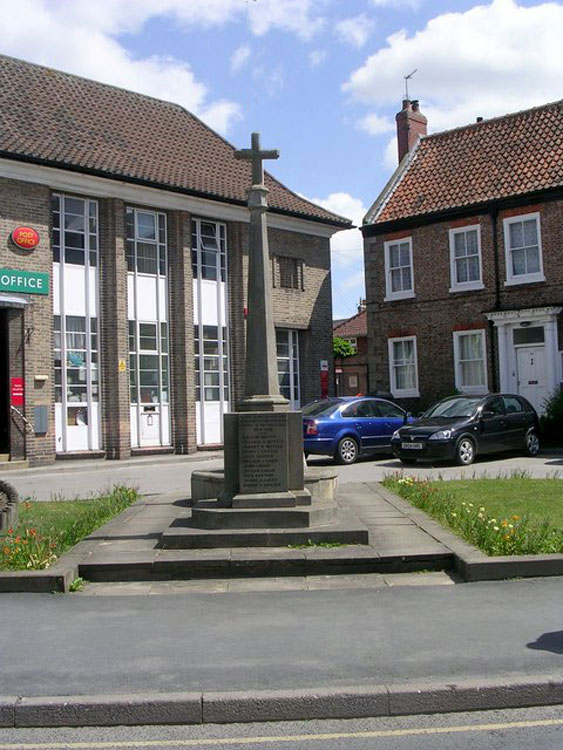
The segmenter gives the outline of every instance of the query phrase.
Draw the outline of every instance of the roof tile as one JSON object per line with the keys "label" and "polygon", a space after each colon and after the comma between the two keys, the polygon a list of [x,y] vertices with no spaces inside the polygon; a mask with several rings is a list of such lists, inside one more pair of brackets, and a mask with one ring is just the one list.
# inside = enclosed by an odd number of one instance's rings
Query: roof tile
{"label": "roof tile", "polygon": [[420,141],[411,161],[387,200],[371,222],[375,224],[424,215],[563,186],[563,100],[546,105],[424,137]]}
{"label": "roof tile", "polygon": [[[250,163],[233,158],[233,146],[189,112],[178,105],[5,56],[0,56],[0,155],[58,165],[68,168],[136,181],[233,203],[246,203],[246,191],[250,184]],[[345,228],[352,222],[303,199],[266,172],[265,182],[270,192],[268,198],[271,211],[290,214]]]}

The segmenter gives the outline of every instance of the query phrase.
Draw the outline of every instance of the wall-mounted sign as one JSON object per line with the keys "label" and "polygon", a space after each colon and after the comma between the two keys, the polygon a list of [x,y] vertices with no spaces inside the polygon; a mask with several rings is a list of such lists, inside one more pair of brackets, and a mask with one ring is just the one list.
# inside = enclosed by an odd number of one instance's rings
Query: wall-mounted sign
{"label": "wall-mounted sign", "polygon": [[49,292],[49,273],[32,272],[6,269],[0,269],[0,292],[5,291],[32,294],[47,295]]}
{"label": "wall-mounted sign", "polygon": [[24,406],[24,379],[21,377],[11,377],[11,405],[16,406]]}
{"label": "wall-mounted sign", "polygon": [[13,230],[11,237],[15,245],[22,249],[29,250],[33,250],[39,244],[40,240],[39,234],[33,228],[21,226]]}
{"label": "wall-mounted sign", "polygon": [[118,371],[121,373],[125,373],[127,368],[125,359],[119,359],[118,362]]}
{"label": "wall-mounted sign", "polygon": [[328,371],[329,369],[329,365],[328,360],[320,360],[320,371]]}

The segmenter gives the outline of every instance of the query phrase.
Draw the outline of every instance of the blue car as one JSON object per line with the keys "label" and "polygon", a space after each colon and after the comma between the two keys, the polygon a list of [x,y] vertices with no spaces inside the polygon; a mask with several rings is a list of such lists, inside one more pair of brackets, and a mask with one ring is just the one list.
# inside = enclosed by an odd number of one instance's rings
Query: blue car
{"label": "blue car", "polygon": [[395,404],[385,399],[369,397],[336,397],[311,402],[302,408],[304,446],[305,458],[309,455],[330,455],[340,464],[352,464],[361,456],[379,452],[391,452],[391,437],[395,431],[406,424],[415,421],[411,415]]}

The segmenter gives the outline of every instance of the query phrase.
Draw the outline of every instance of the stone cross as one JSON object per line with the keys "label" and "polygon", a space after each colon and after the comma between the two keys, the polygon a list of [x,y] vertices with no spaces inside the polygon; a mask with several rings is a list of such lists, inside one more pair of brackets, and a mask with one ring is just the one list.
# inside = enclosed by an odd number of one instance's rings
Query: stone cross
{"label": "stone cross", "polygon": [[258,185],[262,186],[264,182],[263,166],[262,162],[266,159],[279,159],[279,150],[261,150],[260,145],[260,133],[252,133],[251,138],[251,148],[238,150],[234,152],[235,158],[241,160],[243,159],[251,161],[252,169],[252,186]]}
{"label": "stone cross", "polygon": [[279,150],[261,150],[260,145],[260,135],[252,132],[250,149],[244,149],[234,152],[235,158],[250,160],[252,165],[252,184],[248,190],[248,206],[250,213],[249,239],[248,298],[247,336],[247,349],[245,373],[245,392],[244,397],[237,407],[240,411],[269,411],[288,410],[289,402],[280,394],[277,368],[276,339],[272,305],[272,285],[266,216],[268,209],[267,199],[268,189],[264,186],[263,159],[278,159]]}

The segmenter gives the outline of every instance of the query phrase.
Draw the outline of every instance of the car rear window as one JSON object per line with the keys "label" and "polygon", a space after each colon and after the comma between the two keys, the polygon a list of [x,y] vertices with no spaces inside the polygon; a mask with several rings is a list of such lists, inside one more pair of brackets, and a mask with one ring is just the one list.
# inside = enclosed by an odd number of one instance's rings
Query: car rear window
{"label": "car rear window", "polygon": [[302,414],[306,416],[328,416],[334,413],[340,405],[340,402],[314,402],[303,407]]}

